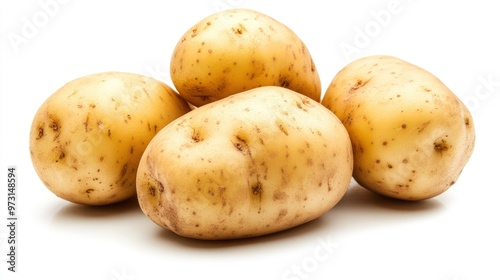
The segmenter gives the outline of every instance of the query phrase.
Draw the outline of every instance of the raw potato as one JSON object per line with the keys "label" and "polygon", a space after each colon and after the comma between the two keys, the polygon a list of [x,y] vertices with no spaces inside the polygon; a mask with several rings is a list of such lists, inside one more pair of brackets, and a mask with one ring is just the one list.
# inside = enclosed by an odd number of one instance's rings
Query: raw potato
{"label": "raw potato", "polygon": [[285,88],[270,86],[250,90],[198,108],[174,121],[161,130],[150,143],[140,162],[137,179],[138,198],[141,209],[152,221],[182,236],[200,239],[232,239],[263,235],[287,229],[317,218],[333,207],[345,193],[352,177],[352,151],[347,132],[336,116],[318,103],[307,97]]}
{"label": "raw potato", "polygon": [[30,150],[33,164],[37,173],[48,189],[61,198],[76,203],[90,205],[101,205],[115,203],[132,197],[136,194],[135,181],[137,167],[143,152],[149,142],[158,131],[173,120],[190,111],[188,104],[177,93],[162,82],[136,74],[115,72],[108,72],[87,76],[71,81],[58,90],[41,105],[33,120],[30,135]]}
{"label": "raw potato", "polygon": [[179,41],[172,55],[170,69],[172,81],[179,92],[187,101],[196,106],[200,106],[239,92],[262,86],[280,86],[291,89],[310,97],[316,101],[320,102],[321,86],[319,76],[311,56],[305,45],[297,35],[285,25],[264,14],[255,11],[244,9],[232,9],[213,14],[202,20],[186,32]]}
{"label": "raw potato", "polygon": [[474,147],[475,135],[472,116],[463,103],[434,75],[423,69],[397,58],[389,56],[369,56],[352,62],[339,72],[331,83],[325,94],[322,104],[334,112],[344,124],[349,133],[353,145],[354,161],[353,176],[358,183],[370,190],[387,196],[405,200],[421,200],[433,197],[442,193],[455,183],[471,155]]}

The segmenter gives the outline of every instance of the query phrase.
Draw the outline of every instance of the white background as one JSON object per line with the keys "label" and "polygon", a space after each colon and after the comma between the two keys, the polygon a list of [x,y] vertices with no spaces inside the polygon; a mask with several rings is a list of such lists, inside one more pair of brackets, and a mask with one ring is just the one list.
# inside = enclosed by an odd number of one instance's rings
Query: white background
{"label": "white background", "polygon": [[[72,0],[2,1],[0,5],[0,79],[1,143],[0,150],[1,246],[0,279],[87,279],[102,280],[195,279],[420,279],[437,280],[500,279],[500,214],[498,170],[499,148],[498,126],[500,98],[500,44],[498,39],[500,18],[494,1],[431,1],[425,0],[329,1],[265,1],[235,0],[179,1],[92,1]],[[434,73],[464,101],[472,111],[476,127],[477,140],[474,154],[456,184],[444,194],[420,203],[407,203],[381,198],[353,184],[340,203],[320,219],[288,231],[259,238],[221,242],[198,241],[178,237],[158,227],[142,214],[135,201],[108,207],[90,208],[71,204],[56,197],[45,188],[32,168],[28,146],[29,130],[34,113],[45,99],[66,82],[84,75],[111,70],[132,72],[152,76],[172,85],[168,74],[170,55],[180,36],[200,19],[219,10],[232,7],[247,7],[266,13],[292,28],[304,41],[313,55],[325,89],[335,74],[352,59],[371,54],[391,54],[418,65]],[[16,166],[19,179],[17,190],[18,244],[16,273],[7,271],[6,175],[8,166]]]}

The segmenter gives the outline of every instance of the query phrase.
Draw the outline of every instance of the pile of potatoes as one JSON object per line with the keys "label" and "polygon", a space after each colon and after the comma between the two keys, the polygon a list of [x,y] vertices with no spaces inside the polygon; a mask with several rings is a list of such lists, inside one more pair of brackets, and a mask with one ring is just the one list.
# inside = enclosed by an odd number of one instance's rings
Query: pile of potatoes
{"label": "pile of potatoes", "polygon": [[159,80],[132,73],[112,72],[93,74],[70,81],[47,99],[34,116],[30,136],[30,152],[34,168],[46,187],[62,199],[85,205],[108,205],[136,197],[142,210],[153,222],[182,236],[200,239],[232,239],[263,235],[291,228],[322,216],[341,200],[353,178],[362,186],[379,194],[403,200],[423,200],[439,195],[455,183],[473,151],[475,135],[472,116],[462,102],[434,75],[412,64],[391,56],[368,56],[349,63],[333,79],[326,91],[322,95],[319,76],[311,55],[303,41],[285,25],[264,14],[246,9],[233,9],[208,16],[188,30],[177,43],[171,58],[171,76],[175,90]]}

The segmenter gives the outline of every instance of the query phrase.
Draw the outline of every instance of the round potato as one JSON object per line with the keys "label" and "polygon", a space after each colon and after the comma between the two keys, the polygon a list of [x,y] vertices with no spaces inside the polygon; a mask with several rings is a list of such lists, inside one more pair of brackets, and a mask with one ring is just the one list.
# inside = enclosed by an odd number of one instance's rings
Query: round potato
{"label": "round potato", "polygon": [[155,223],[172,231],[179,235],[199,239],[231,239],[263,235],[287,229],[317,218],[333,207],[345,193],[352,177],[352,155],[351,144],[346,130],[334,114],[310,98],[284,88],[273,86],[267,86],[239,93],[196,109],[169,124],[156,135],[146,149],[139,165],[137,178],[138,198],[141,209]]}
{"label": "round potato", "polygon": [[353,176],[358,183],[370,190],[391,197],[406,200],[421,200],[433,197],[442,193],[455,183],[474,150],[475,135],[472,115],[458,97],[436,77],[428,71],[395,57],[387,56],[369,56],[357,60],[349,64],[336,75],[326,92],[322,104],[334,112],[344,124],[349,133],[353,145],[354,161]]}
{"label": "round potato", "polygon": [[187,31],[182,37],[175,48],[171,59],[170,70],[172,80],[177,90],[187,101],[196,106],[200,106],[239,92],[262,86],[281,86],[303,94],[319,102],[321,91],[320,79],[311,55],[303,42],[293,31],[283,24],[268,16],[258,12],[246,9],[233,9],[216,13],[202,20]]}
{"label": "round potato", "polygon": [[30,135],[30,153],[35,170],[47,188],[61,198],[76,203],[90,205],[101,205],[115,203],[132,197],[136,194],[135,181],[137,167],[142,154],[148,143],[159,130],[173,120],[190,111],[188,104],[172,89],[162,82],[141,75],[117,72],[107,72],[82,77],[68,83],[51,95],[40,107],[33,120]]}

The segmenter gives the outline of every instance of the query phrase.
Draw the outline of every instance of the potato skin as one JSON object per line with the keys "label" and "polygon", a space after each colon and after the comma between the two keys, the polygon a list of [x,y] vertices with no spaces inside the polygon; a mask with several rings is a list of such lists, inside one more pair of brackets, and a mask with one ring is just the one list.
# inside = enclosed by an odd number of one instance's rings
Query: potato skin
{"label": "potato skin", "polygon": [[343,197],[352,177],[352,151],[347,132],[336,116],[318,103],[307,97],[281,87],[267,86],[240,93],[198,108],[174,121],[161,130],[149,144],[140,162],[137,177],[138,198],[142,211],[155,223],[182,236],[200,239],[235,239],[263,235],[287,229],[317,218],[333,207]]}
{"label": "potato skin", "polygon": [[281,86],[303,94],[319,102],[321,93],[320,79],[311,55],[303,42],[293,31],[283,24],[268,16],[258,12],[246,9],[233,9],[216,13],[205,18],[188,30],[177,43],[171,58],[170,73],[175,87],[186,100],[196,106],[201,106],[239,92],[262,86]]}
{"label": "potato skin", "polygon": [[89,205],[102,205],[114,203],[133,197],[136,193],[135,182],[137,166],[146,146],[156,133],[168,123],[178,117],[190,111],[188,104],[172,89],[162,82],[137,74],[117,72],[106,72],[86,76],[71,81],[52,94],[40,107],[34,117],[30,133],[30,150],[32,162],[38,175],[48,189],[61,198],[75,203]]}
{"label": "potato skin", "polygon": [[424,69],[395,57],[382,55],[365,57],[354,61],[345,67],[335,76],[325,94],[322,104],[336,114],[348,130],[353,145],[354,163],[353,176],[358,183],[368,189],[383,195],[404,200],[423,200],[439,195],[455,183],[472,153],[475,141],[474,123],[471,114],[459,98],[436,77]]}

